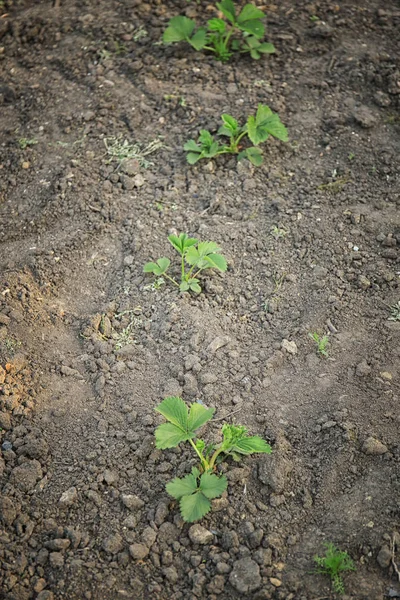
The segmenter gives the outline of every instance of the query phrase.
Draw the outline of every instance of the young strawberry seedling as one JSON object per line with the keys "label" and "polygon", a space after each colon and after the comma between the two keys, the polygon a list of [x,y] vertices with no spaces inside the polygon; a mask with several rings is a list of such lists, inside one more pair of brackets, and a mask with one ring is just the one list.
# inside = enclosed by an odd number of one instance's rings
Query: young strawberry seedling
{"label": "young strawberry seedling", "polygon": [[[226,271],[227,267],[226,259],[219,253],[220,249],[215,242],[200,242],[195,238],[189,238],[186,233],[182,233],[178,236],[174,235],[167,236],[169,241],[181,257],[180,281],[175,279],[166,273],[171,262],[168,258],[163,257],[154,262],[149,262],[145,264],[143,269],[145,273],[152,273],[158,277],[165,277],[180,289],[181,292],[192,291],[196,293],[201,293],[201,288],[198,277],[203,270],[210,269],[216,269],[222,272]],[[190,266],[187,269],[186,264]]]}
{"label": "young strawberry seedling", "polygon": [[180,397],[167,397],[154,409],[163,415],[168,422],[159,425],[155,432],[157,449],[165,449],[177,447],[181,442],[189,441],[200,461],[199,468],[194,467],[191,473],[182,478],[175,478],[166,485],[167,492],[174,498],[179,501],[182,518],[187,522],[197,521],[207,514],[211,508],[211,499],[221,496],[227,487],[227,480],[225,476],[214,473],[217,464],[222,457],[231,456],[236,460],[240,460],[240,455],[249,455],[255,453],[271,453],[271,448],[260,436],[248,436],[245,426],[224,424],[221,430],[223,438],[221,443],[206,445],[205,441],[197,437],[197,430],[211,420],[214,413],[214,408],[207,408],[199,403],[190,404],[190,410]]}
{"label": "young strawberry seedling", "polygon": [[236,12],[233,0],[223,0],[216,6],[226,19],[214,18],[207,22],[207,27],[200,27],[195,32],[195,21],[185,16],[177,16],[171,19],[168,26],[163,35],[164,44],[185,41],[191,45],[196,51],[204,50],[212,52],[218,61],[227,62],[234,52],[247,53],[254,59],[259,59],[262,54],[270,54],[275,52],[274,46],[270,43],[261,41],[265,32],[265,28],[261,20],[265,15],[261,10],[252,4],[245,5],[238,15]]}
{"label": "young strawberry seedling", "polygon": [[[228,138],[229,142],[214,138],[208,130],[201,130],[198,140],[190,140],[184,145],[184,149],[187,153],[187,160],[189,164],[194,164],[204,158],[212,158],[222,154],[238,154],[238,160],[247,159],[256,166],[260,166],[263,161],[262,151],[257,146],[268,139],[270,135],[284,142],[288,142],[288,133],[286,128],[280,120],[279,115],[275,113],[266,105],[259,104],[256,115],[248,117],[246,124],[241,127],[235,118],[228,114],[220,115],[223,123],[216,134],[220,138]],[[246,148],[242,146],[242,140],[247,136],[254,145]]]}
{"label": "young strawberry seedling", "polygon": [[344,594],[344,585],[341,573],[348,571],[355,571],[354,562],[348,554],[349,553],[338,550],[332,543],[325,544],[326,549],[325,556],[322,557],[318,556],[314,556],[314,561],[318,567],[315,572],[328,575],[331,579],[334,591],[340,594]]}
{"label": "young strawberry seedling", "polygon": [[314,332],[315,333],[309,333],[309,337],[317,344],[317,353],[325,357],[326,359],[328,356],[328,352],[327,347],[329,344],[329,340],[328,336],[325,335],[321,337],[318,333]]}

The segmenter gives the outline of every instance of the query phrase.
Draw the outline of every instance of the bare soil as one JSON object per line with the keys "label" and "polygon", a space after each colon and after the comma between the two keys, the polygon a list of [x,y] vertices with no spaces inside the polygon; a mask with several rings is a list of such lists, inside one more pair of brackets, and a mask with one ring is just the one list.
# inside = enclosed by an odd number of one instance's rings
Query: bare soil
{"label": "bare soil", "polygon": [[[400,467],[400,313],[391,308],[400,301],[400,202],[399,161],[400,101],[399,5],[393,1],[288,1],[265,5],[269,38],[278,52],[257,62],[241,55],[224,65],[185,46],[164,47],[159,40],[171,15],[186,14],[202,22],[215,12],[207,3],[65,0],[60,3],[7,1],[0,3],[0,444],[0,597],[6,600],[235,599],[315,600],[335,597],[328,578],[314,572],[313,558],[330,541],[351,554],[357,571],[345,575],[346,599],[368,600],[399,598]],[[187,473],[196,461],[186,448],[161,452],[154,447],[154,429],[160,421],[153,408],[172,393],[216,408],[216,420],[206,432],[216,442],[222,421],[239,422],[271,442],[274,454],[221,465],[229,479],[228,492],[201,523],[200,538],[180,517],[178,508],[164,490],[167,480]],[[269,105],[289,128],[290,143],[267,142],[262,168],[226,156],[190,167],[181,146],[201,128],[217,129],[221,112],[244,120],[261,102]],[[205,276],[202,295],[181,295],[167,282],[157,287],[142,271],[144,262],[173,253],[166,236],[180,231],[219,243],[230,264],[227,273]],[[161,147],[142,161],[112,159],[106,150],[117,140],[144,148],[156,140]],[[309,334],[329,335],[328,357],[320,356]]]}

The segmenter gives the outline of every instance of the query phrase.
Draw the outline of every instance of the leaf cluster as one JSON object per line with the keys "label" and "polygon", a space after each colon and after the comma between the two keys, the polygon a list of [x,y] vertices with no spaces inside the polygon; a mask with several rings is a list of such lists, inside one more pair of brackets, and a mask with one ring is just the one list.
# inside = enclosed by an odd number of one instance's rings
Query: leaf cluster
{"label": "leaf cluster", "polygon": [[317,344],[317,353],[325,357],[326,359],[328,356],[328,352],[327,347],[329,344],[329,339],[327,335],[325,335],[321,337],[318,333],[314,332],[315,333],[309,333],[309,337]]}
{"label": "leaf cluster", "polygon": [[[197,142],[191,138],[184,146],[189,164],[194,164],[204,158],[211,158],[223,154],[238,154],[238,160],[247,159],[256,166],[260,166],[263,161],[262,151],[258,146],[272,136],[284,142],[288,142],[288,131],[281,121],[278,114],[273,112],[267,105],[259,104],[255,116],[249,116],[246,122],[242,127],[233,116],[226,114],[221,114],[222,125],[218,130],[216,138],[208,130],[201,130]],[[242,141],[247,135],[253,146],[242,148]]]}
{"label": "leaf cluster", "polygon": [[217,59],[223,62],[228,61],[234,52],[247,53],[254,59],[259,59],[262,54],[270,54],[275,52],[274,46],[270,43],[261,41],[265,33],[265,27],[261,20],[265,16],[263,12],[253,4],[246,4],[241,11],[237,14],[232,0],[223,0],[216,5],[224,18],[214,18],[208,21],[206,27],[197,28],[194,20],[184,16],[173,17],[163,35],[164,44],[186,41],[197,51],[207,50],[213,53]]}
{"label": "leaf cluster", "polygon": [[334,591],[340,594],[344,594],[344,585],[341,573],[349,571],[356,571],[355,566],[353,561],[347,552],[338,549],[331,543],[326,543],[325,545],[326,549],[325,556],[321,557],[317,555],[313,559],[317,566],[315,572],[327,575],[331,578]]}
{"label": "leaf cluster", "polygon": [[202,271],[209,269],[216,269],[223,273],[227,268],[227,262],[223,255],[219,253],[220,249],[216,243],[210,241],[200,242],[195,238],[190,238],[186,233],[181,233],[179,236],[173,235],[168,236],[168,240],[181,257],[180,281],[179,281],[167,274],[171,262],[168,258],[163,257],[154,262],[149,262],[145,264],[143,269],[145,273],[151,273],[159,277],[165,277],[178,286],[181,292],[192,291],[196,293],[201,293],[201,288],[198,277]]}
{"label": "leaf cluster", "polygon": [[209,512],[211,505],[210,500],[219,496],[227,489],[227,481],[225,475],[217,475],[213,473],[217,463],[222,457],[231,455],[237,461],[241,455],[247,455],[255,453],[271,453],[271,448],[260,436],[248,436],[246,427],[238,425],[223,424],[222,433],[223,438],[220,444],[206,444],[204,440],[197,437],[197,431],[211,419],[214,413],[214,408],[207,408],[199,403],[192,403],[189,409],[183,400],[178,397],[167,397],[154,409],[165,417],[166,422],[157,427],[155,433],[157,449],[164,449],[176,447],[182,442],[188,441],[200,460],[200,470],[194,467],[191,473],[182,478],[176,478],[167,484],[166,489],[169,494],[179,501],[182,518],[189,523],[200,519]]}

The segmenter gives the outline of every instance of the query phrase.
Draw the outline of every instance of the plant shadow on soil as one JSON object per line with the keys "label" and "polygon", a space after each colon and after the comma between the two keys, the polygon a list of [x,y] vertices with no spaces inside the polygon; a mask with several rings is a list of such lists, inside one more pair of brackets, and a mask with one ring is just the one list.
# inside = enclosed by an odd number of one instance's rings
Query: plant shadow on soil
{"label": "plant shadow on soil", "polygon": [[[400,593],[392,561],[393,544],[398,543],[400,321],[390,320],[390,307],[399,302],[399,62],[396,41],[400,15],[394,2],[328,3],[284,2],[266,7],[268,39],[279,49],[276,55],[255,62],[241,56],[224,65],[182,46],[161,47],[158,43],[170,16],[183,13],[200,21],[210,13],[203,3],[67,2],[60,4],[7,2],[0,23],[0,132],[0,252],[2,268],[0,295],[0,518],[1,596],[8,600],[194,599],[311,600],[333,597],[328,579],[313,573],[313,558],[328,540],[351,555],[358,570],[345,576],[346,598],[380,600]],[[165,482],[189,472],[195,462],[187,449],[159,452],[154,445],[154,429],[160,421],[153,409],[163,397],[174,394],[215,407],[218,421],[207,430],[216,442],[222,419],[243,424],[272,444],[274,454],[226,464],[228,491],[195,531],[182,522],[177,506],[165,491]],[[201,128],[216,130],[223,111],[243,120],[260,102],[270,105],[289,129],[290,143],[266,143],[262,168],[228,158],[187,166],[181,146]],[[167,283],[158,288],[142,270],[145,262],[171,253],[166,236],[183,231],[220,245],[230,264],[227,273],[204,276],[204,293],[198,296],[180,295]],[[146,157],[147,167],[134,159],[110,162],[104,139],[146,146],[159,139],[163,146]],[[328,358],[317,356],[311,333],[329,336]]]}

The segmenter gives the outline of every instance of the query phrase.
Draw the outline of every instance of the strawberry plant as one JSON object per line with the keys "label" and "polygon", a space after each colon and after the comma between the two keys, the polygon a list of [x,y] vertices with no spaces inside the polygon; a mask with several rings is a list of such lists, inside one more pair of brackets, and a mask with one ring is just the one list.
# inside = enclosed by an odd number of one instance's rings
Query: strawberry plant
{"label": "strawberry plant", "polygon": [[224,424],[221,430],[223,441],[218,444],[208,444],[202,439],[197,437],[197,431],[213,418],[214,410],[199,403],[190,404],[190,410],[180,397],[167,397],[154,409],[164,416],[167,422],[158,426],[155,432],[156,444],[157,449],[165,449],[177,447],[181,442],[188,441],[199,459],[199,468],[194,467],[190,473],[182,478],[176,477],[166,485],[166,491],[179,502],[182,518],[189,523],[199,520],[209,512],[212,499],[221,496],[227,487],[227,480],[224,475],[216,474],[216,466],[222,457],[231,456],[236,460],[240,460],[240,456],[256,453],[271,453],[271,448],[260,436],[248,436],[245,426]]}
{"label": "strawberry plant", "polygon": [[237,14],[232,0],[223,0],[216,6],[225,18],[213,18],[207,22],[207,27],[201,27],[197,29],[195,21],[185,16],[179,16],[173,17],[163,35],[164,44],[186,41],[197,51],[204,50],[212,52],[219,61],[227,62],[234,52],[247,53],[254,59],[259,59],[262,54],[270,54],[275,52],[274,46],[270,43],[261,41],[265,32],[265,27],[261,20],[265,15],[261,10],[252,4],[246,4],[241,11]]}
{"label": "strawberry plant", "polygon": [[204,242],[200,242],[195,238],[191,238],[182,232],[179,236],[173,235],[168,236],[168,240],[179,254],[181,258],[180,273],[180,281],[167,274],[171,262],[168,258],[163,257],[154,262],[149,262],[145,264],[143,269],[145,273],[151,273],[158,277],[165,277],[180,289],[181,292],[192,291],[196,293],[201,293],[201,288],[198,277],[202,271],[209,269],[216,269],[222,272],[226,271],[227,267],[226,259],[219,253],[220,249],[216,243],[208,241]]}
{"label": "strawberry plant", "polygon": [[[278,114],[273,112],[267,105],[259,104],[256,115],[249,116],[245,125],[241,126],[235,118],[228,114],[221,114],[223,125],[219,128],[216,139],[208,130],[201,130],[197,141],[190,139],[184,146],[189,164],[194,164],[204,158],[212,158],[222,154],[238,154],[238,160],[247,159],[256,166],[260,166],[263,161],[262,152],[258,145],[266,141],[270,135],[282,141],[288,141],[288,135],[286,127],[281,122]],[[242,147],[242,139],[248,137],[253,146]]]}

